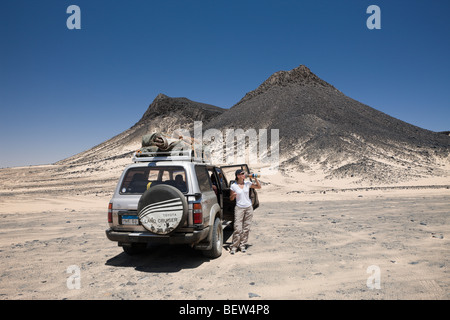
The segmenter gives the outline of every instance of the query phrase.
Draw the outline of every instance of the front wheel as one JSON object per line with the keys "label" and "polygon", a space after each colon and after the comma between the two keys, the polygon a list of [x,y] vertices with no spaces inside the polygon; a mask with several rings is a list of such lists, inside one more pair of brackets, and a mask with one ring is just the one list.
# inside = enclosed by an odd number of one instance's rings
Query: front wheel
{"label": "front wheel", "polygon": [[214,222],[213,229],[212,240],[211,238],[212,245],[211,249],[203,251],[203,254],[208,257],[214,259],[220,257],[222,253],[223,239],[223,231],[221,221],[219,218],[216,218]]}

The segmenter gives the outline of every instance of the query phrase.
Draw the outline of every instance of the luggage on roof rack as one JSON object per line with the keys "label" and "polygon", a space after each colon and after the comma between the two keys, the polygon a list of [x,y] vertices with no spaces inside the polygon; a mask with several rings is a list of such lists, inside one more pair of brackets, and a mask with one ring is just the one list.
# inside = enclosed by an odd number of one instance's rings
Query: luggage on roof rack
{"label": "luggage on roof rack", "polygon": [[178,138],[173,138],[163,133],[156,132],[148,135],[144,135],[142,139],[142,148],[135,152],[133,159],[134,162],[166,161],[181,161],[204,162],[210,162],[210,154],[208,150],[203,149],[201,143],[196,144],[194,139],[180,135],[178,135]]}

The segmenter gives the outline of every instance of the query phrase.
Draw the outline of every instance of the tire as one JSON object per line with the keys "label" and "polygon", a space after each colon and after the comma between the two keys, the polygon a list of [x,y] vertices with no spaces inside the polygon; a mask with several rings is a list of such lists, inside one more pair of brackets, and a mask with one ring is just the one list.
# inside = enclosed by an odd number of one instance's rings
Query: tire
{"label": "tire", "polygon": [[134,255],[142,253],[146,250],[146,244],[136,243],[132,243],[134,244],[122,246],[123,251],[127,254],[130,255]]}
{"label": "tire", "polygon": [[144,228],[155,234],[162,235],[166,235],[171,233],[184,224],[187,218],[188,212],[188,205],[185,197],[181,191],[174,187],[169,185],[157,185],[150,188],[144,192],[139,201],[137,210],[139,219]]}
{"label": "tire", "polygon": [[209,250],[204,250],[203,253],[206,257],[212,258],[214,259],[220,257],[222,253],[223,239],[223,231],[221,222],[220,218],[217,217],[214,222],[213,228],[212,239],[211,238],[212,248]]}

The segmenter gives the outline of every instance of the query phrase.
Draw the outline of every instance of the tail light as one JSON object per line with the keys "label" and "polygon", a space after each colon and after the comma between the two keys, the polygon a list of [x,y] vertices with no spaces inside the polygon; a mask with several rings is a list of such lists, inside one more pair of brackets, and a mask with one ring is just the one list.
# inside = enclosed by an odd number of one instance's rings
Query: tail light
{"label": "tail light", "polygon": [[203,223],[202,208],[201,203],[194,203],[193,206],[193,223],[196,224],[201,224]]}
{"label": "tail light", "polygon": [[112,203],[109,203],[108,210],[108,223],[113,223],[112,214]]}

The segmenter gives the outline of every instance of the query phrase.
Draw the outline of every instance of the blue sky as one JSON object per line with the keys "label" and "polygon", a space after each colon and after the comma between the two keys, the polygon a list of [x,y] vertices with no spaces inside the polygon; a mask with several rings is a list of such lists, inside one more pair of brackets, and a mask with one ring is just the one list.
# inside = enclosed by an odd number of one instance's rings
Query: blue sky
{"label": "blue sky", "polygon": [[[0,5],[0,168],[4,167],[52,163],[92,147],[127,129],[137,122],[158,93],[189,99],[228,108],[232,106],[276,71],[289,70],[303,64],[320,77],[350,97],[395,117],[423,128],[435,131],[450,130],[450,2],[446,0],[415,1],[353,0],[259,1],[247,0],[184,0],[146,1],[60,0],[47,1],[1,0]],[[379,5],[381,12],[381,30],[369,30],[366,25],[368,5]],[[81,30],[69,30],[65,24],[69,16],[66,12],[68,5],[78,5],[81,10]]]}

